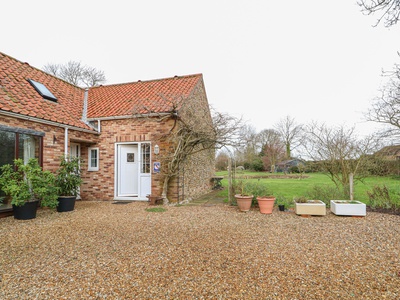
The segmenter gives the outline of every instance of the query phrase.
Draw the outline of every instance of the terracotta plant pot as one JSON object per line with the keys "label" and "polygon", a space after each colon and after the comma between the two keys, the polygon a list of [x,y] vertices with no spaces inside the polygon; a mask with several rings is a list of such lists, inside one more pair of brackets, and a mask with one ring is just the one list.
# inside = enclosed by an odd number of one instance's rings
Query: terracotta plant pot
{"label": "terracotta plant pot", "polygon": [[247,196],[239,195],[235,195],[236,200],[240,211],[245,212],[249,211],[251,207],[253,197],[254,197],[253,195]]}
{"label": "terracotta plant pot", "polygon": [[271,214],[273,210],[274,203],[276,198],[274,197],[257,197],[257,199],[259,207],[261,213],[266,214]]}
{"label": "terracotta plant pot", "polygon": [[145,196],[149,199],[148,202],[149,200],[149,205],[153,205],[162,204],[162,202],[163,198],[159,196],[149,195]]}

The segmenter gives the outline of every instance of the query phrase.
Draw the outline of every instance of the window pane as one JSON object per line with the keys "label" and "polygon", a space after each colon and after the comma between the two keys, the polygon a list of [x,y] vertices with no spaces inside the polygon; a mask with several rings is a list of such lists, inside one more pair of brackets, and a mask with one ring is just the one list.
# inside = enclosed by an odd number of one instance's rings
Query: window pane
{"label": "window pane", "polygon": [[15,144],[16,134],[12,132],[2,131],[0,129],[0,150],[1,148],[0,155],[0,166],[4,165],[5,164],[13,164],[13,161],[15,157]]}
{"label": "window pane", "polygon": [[30,158],[39,158],[39,137],[31,135],[23,134],[19,134],[19,149],[18,158],[20,158],[24,160],[24,164],[28,162]]}
{"label": "window pane", "polygon": [[57,101],[57,99],[48,89],[45,85],[39,82],[29,79],[28,80],[28,81],[35,89],[41,96],[49,100],[56,101]]}
{"label": "window pane", "polygon": [[92,149],[91,152],[91,157],[90,164],[91,168],[97,168],[97,149]]}
{"label": "window pane", "polygon": [[[32,135],[12,132],[8,131],[4,131],[0,130],[0,166],[7,164],[12,164],[15,157],[23,159],[24,163],[27,163],[30,158],[39,158],[40,142],[41,137]],[[0,210],[7,209],[11,207],[9,199],[5,198],[2,205],[0,205]],[[4,197],[4,193],[0,191],[0,197]],[[16,141],[18,144],[18,154],[17,152]]]}
{"label": "window pane", "polygon": [[[16,134],[12,132],[2,131],[0,129],[0,166],[7,164],[13,164],[13,161],[15,157],[15,144]],[[4,192],[0,190],[0,198],[4,198],[3,199],[2,205],[0,202],[0,210],[3,209],[7,209],[11,207],[10,200],[5,198],[5,196]]]}
{"label": "window pane", "polygon": [[149,143],[145,143],[141,145],[142,158],[141,173],[150,173],[150,145]]}

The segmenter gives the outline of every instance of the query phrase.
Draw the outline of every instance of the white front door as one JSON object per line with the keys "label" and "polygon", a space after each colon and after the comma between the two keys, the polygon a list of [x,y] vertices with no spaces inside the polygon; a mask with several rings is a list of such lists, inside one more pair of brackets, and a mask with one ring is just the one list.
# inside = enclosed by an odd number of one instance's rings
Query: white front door
{"label": "white front door", "polygon": [[118,161],[117,170],[118,174],[117,179],[117,196],[120,197],[138,196],[138,176],[139,166],[138,145],[118,145]]}

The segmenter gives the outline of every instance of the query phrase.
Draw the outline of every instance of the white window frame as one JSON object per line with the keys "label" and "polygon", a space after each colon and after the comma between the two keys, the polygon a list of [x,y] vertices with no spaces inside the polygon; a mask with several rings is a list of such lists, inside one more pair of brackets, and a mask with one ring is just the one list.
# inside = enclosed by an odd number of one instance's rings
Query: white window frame
{"label": "white window frame", "polygon": [[[97,147],[90,147],[88,150],[88,171],[98,171],[99,169],[99,148]],[[91,165],[92,161],[92,152],[93,150],[96,151],[97,155],[96,163],[96,167],[92,167]]]}

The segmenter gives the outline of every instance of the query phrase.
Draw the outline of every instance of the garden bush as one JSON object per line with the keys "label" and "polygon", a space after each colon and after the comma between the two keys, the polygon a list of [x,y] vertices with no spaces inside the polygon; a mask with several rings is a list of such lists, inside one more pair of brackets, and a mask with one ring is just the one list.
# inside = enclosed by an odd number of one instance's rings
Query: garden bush
{"label": "garden bush", "polygon": [[344,195],[344,193],[339,190],[335,187],[327,185],[313,185],[311,189],[307,190],[306,195],[306,199],[320,200],[325,203],[329,208],[330,206],[330,200],[335,200],[348,199],[348,196]]}
{"label": "garden bush", "polygon": [[370,191],[366,191],[369,199],[369,207],[372,209],[380,209],[398,211],[400,208],[400,191],[392,189],[390,189],[385,185],[375,185]]}

